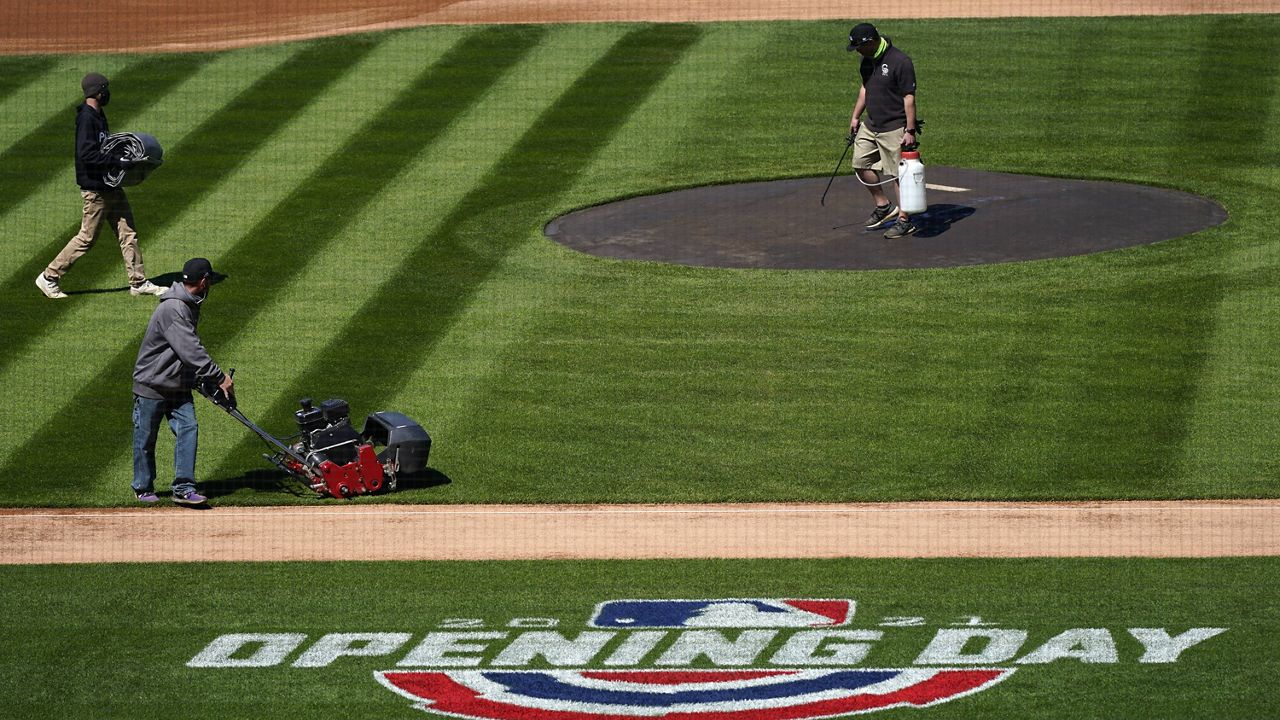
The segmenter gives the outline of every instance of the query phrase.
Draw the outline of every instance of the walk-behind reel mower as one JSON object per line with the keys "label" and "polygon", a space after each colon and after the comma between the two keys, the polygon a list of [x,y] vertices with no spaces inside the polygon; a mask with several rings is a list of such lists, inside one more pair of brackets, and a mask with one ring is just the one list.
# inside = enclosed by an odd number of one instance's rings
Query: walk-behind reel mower
{"label": "walk-behind reel mower", "polygon": [[277,438],[253,423],[238,410],[234,393],[229,397],[215,385],[202,385],[198,390],[208,399],[263,439],[274,450],[262,456],[286,473],[300,480],[322,497],[348,498],[383,491],[396,491],[399,478],[420,472],[426,468],[431,445],[431,437],[419,424],[399,412],[389,411],[373,412],[366,417],[362,431],[358,433],[350,423],[348,402],[338,399],[325,400],[317,408],[310,398],[303,398],[295,415],[300,434],[286,438]]}

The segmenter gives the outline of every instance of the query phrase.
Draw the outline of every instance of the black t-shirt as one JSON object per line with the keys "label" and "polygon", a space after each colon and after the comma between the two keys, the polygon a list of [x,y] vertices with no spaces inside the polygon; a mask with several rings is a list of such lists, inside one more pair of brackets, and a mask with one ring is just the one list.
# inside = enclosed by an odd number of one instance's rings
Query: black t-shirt
{"label": "black t-shirt", "polygon": [[898,49],[886,38],[890,45],[879,58],[863,58],[860,67],[862,83],[866,90],[866,109],[869,128],[876,132],[884,132],[904,127],[907,121],[902,99],[907,95],[914,95],[916,91],[916,80],[913,63],[907,55]]}

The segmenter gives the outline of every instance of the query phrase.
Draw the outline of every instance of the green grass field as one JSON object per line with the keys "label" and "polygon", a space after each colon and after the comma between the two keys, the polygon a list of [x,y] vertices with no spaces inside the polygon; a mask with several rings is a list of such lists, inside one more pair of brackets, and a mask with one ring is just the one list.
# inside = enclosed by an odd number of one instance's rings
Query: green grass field
{"label": "green grass field", "polygon": [[[1280,629],[1280,610],[1274,594],[1280,567],[1274,559],[1213,560],[910,561],[405,563],[142,565],[0,568],[0,599],[24,631],[7,633],[0,657],[0,699],[9,718],[427,718],[373,680],[372,672],[391,670],[430,632],[507,632],[455,657],[475,657],[480,668],[500,667],[498,652],[519,632],[511,623],[545,627],[550,620],[565,638],[578,638],[599,602],[631,598],[837,598],[857,601],[848,629],[883,633],[857,668],[894,668],[920,665],[922,652],[941,631],[973,627],[1027,632],[1025,644],[998,667],[1016,671],[995,687],[927,709],[884,710],[876,718],[1050,718],[1064,720],[1131,718],[1250,719],[1270,717],[1276,706],[1274,640]],[[306,640],[269,667],[193,667],[188,665],[219,637],[235,633],[302,634]],[[332,657],[314,667],[295,667],[305,652],[329,633],[404,633],[409,637],[373,656]],[[1158,627],[1174,638],[1196,627],[1226,630],[1158,662],[1128,630]],[[1064,632],[1083,629],[1101,638],[1102,646],[1059,647],[1058,658],[1033,653]],[[657,657],[678,641],[676,630],[632,668],[654,669]],[[774,638],[748,667],[768,668],[787,632]],[[691,660],[690,668],[736,667],[722,656],[714,665],[706,657]],[[613,653],[628,632],[612,637],[600,657]],[[985,652],[980,639],[963,648],[966,655]],[[552,669],[548,658],[535,658],[526,667]],[[228,656],[245,660],[255,647]]]}
{"label": "green grass field", "polygon": [[[411,502],[835,501],[913,499],[1275,497],[1279,452],[1273,438],[1280,348],[1275,193],[1279,188],[1280,16],[893,22],[883,27],[918,65],[925,162],[1004,171],[1150,183],[1200,193],[1225,205],[1231,218],[1219,228],[1158,245],[1071,259],[952,270],[861,273],[720,270],[601,260],[562,248],[542,237],[541,226],[563,212],[617,198],[710,183],[826,174],[840,154],[856,65],[843,48],[846,23],[442,27],[201,55],[0,59],[0,244],[0,388],[0,505],[108,505],[130,503],[130,368],[153,301],[115,292],[125,281],[110,234],[63,280],[72,300],[49,302],[31,281],[73,232],[80,208],[71,168],[72,113],[80,74],[96,68],[113,77],[112,129],[152,132],[166,144],[166,165],[131,193],[149,271],[168,280],[188,256],[205,255],[226,275],[206,307],[200,331],[216,360],[237,372],[241,408],[267,428],[288,435],[299,397],[345,397],[356,415],[390,407],[418,419],[435,437],[432,467],[451,482],[387,498]],[[218,504],[303,502],[307,494],[279,484],[249,432],[202,402],[199,479]]]}

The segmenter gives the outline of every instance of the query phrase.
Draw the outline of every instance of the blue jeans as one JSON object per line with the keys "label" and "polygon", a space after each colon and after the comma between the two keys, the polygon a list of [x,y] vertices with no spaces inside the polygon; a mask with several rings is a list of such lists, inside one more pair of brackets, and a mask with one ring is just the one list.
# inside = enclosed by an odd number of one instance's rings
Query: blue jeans
{"label": "blue jeans", "polygon": [[171,429],[176,438],[174,456],[175,479],[171,487],[174,494],[184,494],[195,490],[194,480],[198,430],[193,400],[189,395],[184,399],[151,399],[135,395],[132,417],[134,430],[133,437],[133,454],[134,476],[131,486],[136,493],[153,491],[156,477],[155,449],[161,418],[167,418]]}

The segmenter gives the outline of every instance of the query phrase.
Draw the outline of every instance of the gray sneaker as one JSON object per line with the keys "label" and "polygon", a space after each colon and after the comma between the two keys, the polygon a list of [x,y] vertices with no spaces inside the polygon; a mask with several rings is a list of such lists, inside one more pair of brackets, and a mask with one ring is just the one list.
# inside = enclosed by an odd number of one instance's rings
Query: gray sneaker
{"label": "gray sneaker", "polygon": [[61,290],[57,281],[49,279],[41,272],[34,281],[36,285],[47,298],[54,299],[63,299],[69,297]]}
{"label": "gray sneaker", "polygon": [[908,218],[907,220],[899,220],[883,235],[887,239],[899,239],[916,233],[918,229]]}
{"label": "gray sneaker", "polygon": [[166,292],[169,288],[153,284],[150,280],[146,280],[141,285],[130,287],[130,294],[134,296],[147,295],[159,296]]}
{"label": "gray sneaker", "polygon": [[897,206],[891,203],[884,206],[877,206],[868,217],[864,226],[868,230],[873,230],[883,227],[891,221],[897,216]]}

